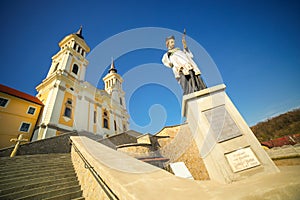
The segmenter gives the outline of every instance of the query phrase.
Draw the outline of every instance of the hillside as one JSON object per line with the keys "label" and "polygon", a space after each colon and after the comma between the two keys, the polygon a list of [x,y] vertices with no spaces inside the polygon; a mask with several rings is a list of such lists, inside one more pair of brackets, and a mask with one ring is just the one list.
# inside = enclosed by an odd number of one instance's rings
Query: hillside
{"label": "hillside", "polygon": [[251,127],[251,129],[256,136],[260,142],[266,141],[288,135],[300,133],[300,108],[294,110],[280,115],[267,120],[268,121],[261,122]]}

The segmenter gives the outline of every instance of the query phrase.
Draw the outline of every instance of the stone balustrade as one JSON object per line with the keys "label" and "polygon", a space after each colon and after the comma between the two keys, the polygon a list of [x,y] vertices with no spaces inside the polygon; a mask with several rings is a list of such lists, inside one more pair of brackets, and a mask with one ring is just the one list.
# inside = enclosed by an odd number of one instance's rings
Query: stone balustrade
{"label": "stone balustrade", "polygon": [[71,136],[72,145],[71,154],[74,167],[81,185],[85,199],[117,199],[140,200],[170,199],[175,200],[190,199],[188,200],[199,199],[250,199],[294,199],[300,194],[298,189],[300,185],[298,166],[285,168],[282,168],[280,173],[270,175],[254,176],[250,177],[246,180],[236,182],[229,184],[221,184],[214,181],[196,181],[177,177],[161,169],[138,160],[123,153],[116,151],[97,142],[82,136]]}
{"label": "stone balustrade", "polygon": [[[116,151],[101,144],[85,137],[71,136],[72,146],[71,154],[75,170],[83,190],[83,196],[87,199],[109,199],[109,198],[104,190],[107,189],[116,197],[114,198],[136,200],[145,199],[192,199],[200,195],[206,199],[211,195],[203,193],[199,187],[199,183],[190,180],[177,177],[171,174],[166,171],[143,162],[129,156],[123,153]],[[95,179],[75,150],[78,149],[84,158],[97,173],[106,186],[103,188]]]}

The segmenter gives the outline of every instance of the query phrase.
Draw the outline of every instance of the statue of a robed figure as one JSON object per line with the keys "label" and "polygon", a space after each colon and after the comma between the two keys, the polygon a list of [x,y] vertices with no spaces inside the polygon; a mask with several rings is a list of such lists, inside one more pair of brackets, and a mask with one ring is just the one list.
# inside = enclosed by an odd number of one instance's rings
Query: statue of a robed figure
{"label": "statue of a robed figure", "polygon": [[[216,181],[222,183],[230,183],[244,179],[256,174],[264,174],[280,172],[272,160],[264,150],[247,124],[228,96],[225,91],[226,87],[223,83],[207,88],[201,77],[201,73],[197,65],[193,60],[193,55],[187,46],[185,38],[185,30],[182,37],[183,50],[175,47],[175,39],[173,35],[165,39],[168,50],[163,56],[162,61],[165,66],[172,68],[175,77],[183,89],[182,108],[182,117],[186,118],[187,124],[195,142],[195,147],[199,153],[195,158],[199,158],[203,160],[204,166],[208,173],[210,180]],[[196,173],[202,173],[201,171]]]}
{"label": "statue of a robed figure", "polygon": [[183,91],[184,95],[198,91],[207,88],[201,77],[201,73],[197,65],[193,60],[193,56],[192,52],[188,49],[185,38],[186,35],[185,30],[182,37],[183,51],[179,48],[175,47],[175,37],[173,36],[166,38],[166,46],[168,50],[164,55],[162,59],[163,64],[167,67],[172,68],[175,77],[181,86]]}

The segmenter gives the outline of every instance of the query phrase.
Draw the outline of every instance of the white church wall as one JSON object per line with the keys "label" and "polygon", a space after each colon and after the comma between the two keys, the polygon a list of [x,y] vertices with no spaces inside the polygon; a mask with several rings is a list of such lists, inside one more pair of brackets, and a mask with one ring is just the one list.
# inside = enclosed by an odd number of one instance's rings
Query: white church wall
{"label": "white church wall", "polygon": [[64,91],[58,88],[60,87],[55,87],[54,90],[52,98],[54,102],[52,112],[51,119],[50,117],[49,123],[58,124],[62,108],[64,101],[63,103],[64,95]]}

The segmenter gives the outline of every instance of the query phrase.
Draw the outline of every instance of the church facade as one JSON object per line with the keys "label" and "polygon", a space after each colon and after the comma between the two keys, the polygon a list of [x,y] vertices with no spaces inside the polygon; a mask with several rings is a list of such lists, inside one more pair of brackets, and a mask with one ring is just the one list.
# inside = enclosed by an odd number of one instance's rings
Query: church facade
{"label": "church facade", "polygon": [[112,61],[110,69],[108,73],[103,79],[105,87],[103,90],[97,88],[85,80],[85,74],[89,63],[86,57],[90,50],[82,35],[82,27],[77,32],[67,36],[59,42],[60,50],[52,58],[52,63],[46,78],[36,88],[38,93],[37,98],[45,105],[33,136],[33,140],[37,140],[51,137],[59,135],[63,133],[74,131],[85,131],[100,135],[107,136],[120,133],[128,130],[129,126],[129,116],[126,109],[125,100],[125,93],[122,89],[123,78],[118,74],[113,61]]}

